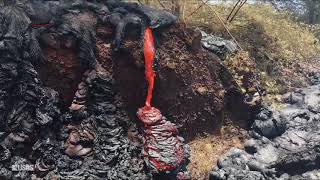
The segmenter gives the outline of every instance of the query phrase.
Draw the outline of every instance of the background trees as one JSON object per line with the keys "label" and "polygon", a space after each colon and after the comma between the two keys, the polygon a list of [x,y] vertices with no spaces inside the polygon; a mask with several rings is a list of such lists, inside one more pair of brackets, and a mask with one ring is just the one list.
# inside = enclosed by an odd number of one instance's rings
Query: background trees
{"label": "background trees", "polygon": [[270,2],[276,9],[281,10],[288,10],[299,16],[301,20],[307,23],[312,24],[316,24],[320,23],[320,1],[318,0],[285,0],[287,1],[279,0],[265,0],[265,2]]}

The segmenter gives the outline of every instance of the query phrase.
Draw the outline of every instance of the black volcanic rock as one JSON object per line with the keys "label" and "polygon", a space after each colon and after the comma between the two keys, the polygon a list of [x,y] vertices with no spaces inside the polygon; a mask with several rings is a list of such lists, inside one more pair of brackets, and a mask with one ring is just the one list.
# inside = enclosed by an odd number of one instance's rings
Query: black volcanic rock
{"label": "black volcanic rock", "polygon": [[[97,2],[80,0],[68,1],[17,0],[15,1],[5,1],[5,6],[0,7],[0,149],[0,179],[30,179],[35,177],[46,179],[148,179],[141,153],[141,142],[131,142],[127,134],[128,128],[134,127],[123,107],[121,99],[114,88],[114,81],[112,71],[103,69],[96,60],[96,32],[97,24],[112,24],[111,17],[119,15],[119,20],[125,24],[136,25],[141,28],[151,26],[156,29],[169,26],[175,22],[176,18],[171,14],[134,3],[105,1]],[[47,34],[46,41],[59,47],[73,49],[77,52],[79,60],[86,71],[75,93],[75,99],[70,109],[62,109],[60,105],[61,101],[58,92],[49,87],[45,87],[37,71],[40,63],[47,63],[42,53],[42,48],[39,42],[42,34]],[[116,34],[120,32],[121,36],[115,38],[115,42],[121,42],[126,38],[124,34],[129,26],[116,27]],[[49,38],[52,34],[60,44],[58,45]],[[64,69],[56,69],[62,73]]]}
{"label": "black volcanic rock", "polygon": [[319,107],[320,99],[320,86],[318,83],[307,88],[299,89],[294,92],[283,95],[283,101],[287,103],[285,108],[277,111],[271,111],[264,108],[257,117],[252,127],[251,138],[245,143],[245,150],[233,149],[220,159],[217,168],[210,172],[210,179],[215,180],[244,179],[279,179],[283,180],[290,179],[319,179],[320,159],[320,151],[319,147],[320,133],[320,111]]}

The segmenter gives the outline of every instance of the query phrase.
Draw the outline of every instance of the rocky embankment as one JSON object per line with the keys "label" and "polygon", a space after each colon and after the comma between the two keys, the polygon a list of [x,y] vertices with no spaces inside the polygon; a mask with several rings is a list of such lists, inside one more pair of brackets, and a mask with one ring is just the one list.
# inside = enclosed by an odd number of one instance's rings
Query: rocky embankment
{"label": "rocky embankment", "polygon": [[320,81],[320,74],[316,74],[311,78],[312,85],[306,88],[298,89],[293,92],[287,93],[283,95],[282,100],[286,106],[280,110],[272,111],[267,107],[263,107],[254,122],[250,133],[251,137],[245,144],[245,150],[233,148],[223,157],[218,160],[218,165],[210,174],[210,180],[257,179],[277,179],[281,180],[298,179],[320,179],[320,147],[319,143],[320,139]]}

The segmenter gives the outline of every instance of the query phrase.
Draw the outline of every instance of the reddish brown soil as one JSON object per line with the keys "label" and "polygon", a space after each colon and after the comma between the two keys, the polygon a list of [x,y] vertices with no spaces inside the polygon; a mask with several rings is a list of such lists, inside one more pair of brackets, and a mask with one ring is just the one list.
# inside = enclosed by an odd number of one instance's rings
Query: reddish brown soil
{"label": "reddish brown soil", "polygon": [[[225,68],[216,57],[206,52],[201,52],[197,54],[193,53],[187,41],[191,38],[187,35],[193,33],[188,30],[177,25],[158,38],[159,39],[157,50],[159,54],[160,62],[159,70],[156,74],[152,104],[156,107],[171,121],[177,124],[182,135],[188,139],[192,139],[197,134],[218,132],[221,126],[221,122],[223,118],[225,95],[228,90],[235,85],[231,78],[226,76],[225,72]],[[105,30],[98,30],[98,37],[97,52],[103,52],[103,55],[97,55],[104,58],[98,58],[103,64],[106,69],[113,68],[115,78],[117,86],[127,106],[132,118],[136,119],[136,110],[144,105],[144,101],[147,93],[147,84],[144,75],[143,61],[142,42],[132,41],[128,40],[125,44],[125,50],[115,54],[110,54],[111,50],[108,50],[111,42],[107,35],[112,35],[109,30],[101,28]]]}
{"label": "reddish brown soil", "polygon": [[[237,85],[227,70],[217,57],[204,51],[196,53],[192,50],[191,43],[193,31],[177,25],[164,33],[164,34],[156,36],[158,40],[157,49],[160,61],[160,65],[156,74],[152,103],[154,107],[158,108],[169,120],[177,124],[182,135],[189,140],[193,139],[196,135],[208,133],[219,133],[221,127],[226,105],[227,96],[236,96]],[[114,74],[116,87],[122,98],[133,121],[137,120],[136,113],[137,109],[144,106],[144,102],[147,94],[147,85],[144,74],[144,62],[142,49],[142,41],[130,40],[126,41],[124,50],[117,53],[112,53],[111,46],[113,34],[111,27],[99,27],[97,30],[97,36],[96,52],[98,61],[102,64],[105,69]],[[71,103],[78,84],[81,80],[84,70],[81,66],[80,61],[77,57],[77,52],[73,47],[72,42],[61,44],[54,39],[44,38],[43,49],[45,57],[45,61],[38,69],[40,77],[44,84],[53,88],[58,91],[61,97],[63,107],[68,107]],[[239,106],[244,105],[239,102]]]}

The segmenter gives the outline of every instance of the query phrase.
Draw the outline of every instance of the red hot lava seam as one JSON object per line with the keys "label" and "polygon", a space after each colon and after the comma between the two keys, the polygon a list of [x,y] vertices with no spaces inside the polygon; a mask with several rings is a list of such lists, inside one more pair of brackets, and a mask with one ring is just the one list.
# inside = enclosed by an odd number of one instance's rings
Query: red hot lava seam
{"label": "red hot lava seam", "polygon": [[51,25],[49,24],[31,24],[31,26],[35,28],[38,27],[49,27]]}

